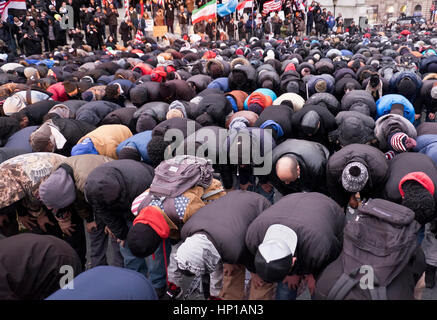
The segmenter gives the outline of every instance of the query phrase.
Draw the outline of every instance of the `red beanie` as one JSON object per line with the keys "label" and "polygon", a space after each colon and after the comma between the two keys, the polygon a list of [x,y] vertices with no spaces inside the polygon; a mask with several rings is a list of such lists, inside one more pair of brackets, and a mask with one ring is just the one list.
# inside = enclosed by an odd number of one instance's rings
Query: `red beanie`
{"label": "red beanie", "polygon": [[286,67],[284,71],[285,72],[292,70],[292,71],[296,71],[296,67],[295,67],[294,63],[290,62],[292,63],[289,63]]}
{"label": "red beanie", "polygon": [[434,196],[435,188],[434,184],[428,175],[423,172],[411,172],[403,177],[400,182],[399,185],[399,191],[403,199],[405,195],[405,194],[402,188],[403,183],[407,181],[411,181],[412,180],[417,182],[420,184]]}

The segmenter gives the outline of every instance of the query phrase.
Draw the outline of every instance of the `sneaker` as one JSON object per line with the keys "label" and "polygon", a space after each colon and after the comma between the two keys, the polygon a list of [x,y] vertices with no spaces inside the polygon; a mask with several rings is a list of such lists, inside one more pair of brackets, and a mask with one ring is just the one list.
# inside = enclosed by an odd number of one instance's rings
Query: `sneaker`
{"label": "sneaker", "polygon": [[168,283],[168,288],[164,297],[162,298],[165,300],[176,300],[182,297],[183,292],[182,288],[179,287],[175,284],[171,282]]}
{"label": "sneaker", "polygon": [[155,291],[158,297],[158,299],[160,299],[164,297],[166,292],[166,290],[165,292],[166,287],[161,287],[163,288],[155,288]]}

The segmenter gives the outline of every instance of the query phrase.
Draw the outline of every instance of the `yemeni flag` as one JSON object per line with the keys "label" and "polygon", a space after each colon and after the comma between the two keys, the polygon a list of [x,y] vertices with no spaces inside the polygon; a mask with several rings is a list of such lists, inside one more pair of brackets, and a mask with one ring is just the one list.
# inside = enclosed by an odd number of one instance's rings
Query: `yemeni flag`
{"label": "yemeni flag", "polygon": [[251,0],[246,0],[238,4],[236,8],[238,12],[239,11],[240,11],[246,8],[251,8],[253,5],[253,1]]}
{"label": "yemeni flag", "polygon": [[192,15],[192,23],[194,24],[201,21],[205,20],[214,19],[216,18],[217,11],[217,7],[216,0],[212,0],[201,7],[195,10],[193,10]]}

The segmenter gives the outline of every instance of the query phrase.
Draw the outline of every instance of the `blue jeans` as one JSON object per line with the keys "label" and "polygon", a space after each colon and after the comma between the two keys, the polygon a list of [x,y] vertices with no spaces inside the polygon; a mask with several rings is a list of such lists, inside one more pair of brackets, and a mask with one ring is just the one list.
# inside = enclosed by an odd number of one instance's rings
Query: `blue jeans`
{"label": "blue jeans", "polygon": [[420,246],[423,240],[424,240],[425,234],[425,225],[423,225],[419,230],[417,236],[418,243]]}
{"label": "blue jeans", "polygon": [[[136,271],[143,274],[151,281],[154,288],[159,289],[165,287],[167,284],[167,269],[165,265],[164,254],[164,247],[163,245],[165,241],[165,249],[167,265],[169,264],[169,260],[171,251],[171,243],[167,238],[164,242],[163,240],[160,245],[153,255],[145,258],[140,258],[133,255],[128,246],[126,241],[124,247],[120,246],[120,253],[122,254],[124,261],[124,267],[128,269]],[[132,227],[132,222],[128,221],[127,223],[129,227]]]}
{"label": "blue jeans", "polygon": [[297,290],[289,289],[287,284],[280,282],[277,284],[276,293],[276,300],[296,300],[297,296]]}

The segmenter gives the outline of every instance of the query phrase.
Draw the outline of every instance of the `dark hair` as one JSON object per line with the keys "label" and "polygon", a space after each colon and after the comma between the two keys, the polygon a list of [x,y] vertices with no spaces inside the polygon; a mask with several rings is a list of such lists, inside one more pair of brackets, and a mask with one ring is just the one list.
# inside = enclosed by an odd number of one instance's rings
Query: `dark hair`
{"label": "dark hair", "polygon": [[415,215],[415,220],[423,225],[431,221],[435,218],[435,200],[432,194],[419,183],[410,179],[402,184],[402,188],[405,194],[404,198],[402,200],[402,205],[414,211]]}
{"label": "dark hair", "polygon": [[163,137],[161,136],[156,136],[151,139],[147,146],[147,151],[149,158],[151,162],[154,167],[158,166],[164,159],[164,155],[165,149],[169,146],[171,142],[169,141],[165,141]]}
{"label": "dark hair", "polygon": [[118,97],[119,95],[119,88],[117,84],[113,84],[106,86],[105,91],[105,96],[109,99],[114,99]]}

